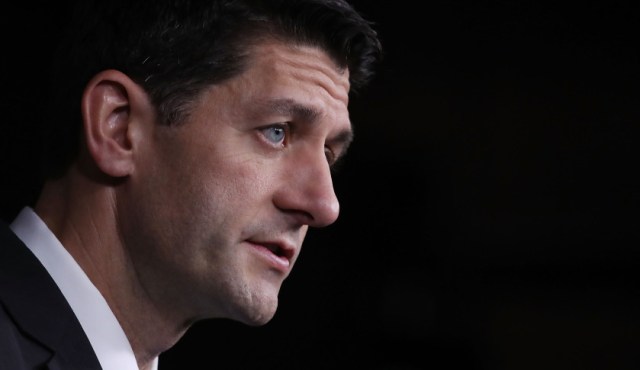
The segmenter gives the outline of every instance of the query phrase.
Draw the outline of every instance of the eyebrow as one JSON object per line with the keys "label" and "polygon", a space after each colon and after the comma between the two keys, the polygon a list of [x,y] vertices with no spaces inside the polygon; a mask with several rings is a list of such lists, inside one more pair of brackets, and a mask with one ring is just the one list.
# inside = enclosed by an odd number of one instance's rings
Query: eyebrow
{"label": "eyebrow", "polygon": [[303,105],[297,102],[292,99],[276,99],[268,102],[268,106],[271,110],[283,115],[297,117],[305,121],[312,123],[316,121],[320,115],[319,111],[311,107]]}
{"label": "eyebrow", "polygon": [[338,158],[342,157],[347,151],[354,138],[354,134],[351,128],[350,130],[342,130],[339,134],[332,138],[328,140],[330,143],[339,145],[341,148]]}

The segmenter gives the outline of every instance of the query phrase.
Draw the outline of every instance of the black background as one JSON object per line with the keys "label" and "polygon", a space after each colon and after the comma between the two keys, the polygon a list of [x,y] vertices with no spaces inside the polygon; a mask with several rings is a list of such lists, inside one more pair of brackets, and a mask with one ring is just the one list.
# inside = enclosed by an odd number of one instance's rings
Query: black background
{"label": "black background", "polygon": [[[640,291],[638,287],[639,207],[638,159],[640,83],[638,40],[640,6],[619,2],[460,1],[402,2],[359,0],[352,3],[376,24],[387,54],[372,85],[350,101],[356,139],[334,182],[343,207],[340,220],[330,228],[311,231],[295,270],[283,286],[278,313],[268,325],[257,328],[219,319],[197,323],[175,347],[161,356],[160,370],[193,368],[204,369],[328,369],[347,368],[392,369],[640,369]],[[8,220],[38,191],[32,172],[35,165],[33,135],[39,115],[31,103],[39,104],[46,91],[44,69],[60,21],[53,3],[42,9],[18,3],[2,10],[1,132],[2,218]]]}

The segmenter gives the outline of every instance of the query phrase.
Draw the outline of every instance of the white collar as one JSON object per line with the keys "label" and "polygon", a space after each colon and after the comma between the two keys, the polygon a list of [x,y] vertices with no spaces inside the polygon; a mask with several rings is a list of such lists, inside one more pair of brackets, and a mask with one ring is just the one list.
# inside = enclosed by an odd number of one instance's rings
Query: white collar
{"label": "white collar", "polygon": [[[63,246],[39,216],[29,207],[24,207],[10,226],[14,232],[35,255],[46,269],[60,289],[77,317],[89,340],[103,369],[108,370],[139,370],[132,348],[121,326],[104,298],[79,265]],[[152,369],[157,370],[158,358],[154,360]]]}

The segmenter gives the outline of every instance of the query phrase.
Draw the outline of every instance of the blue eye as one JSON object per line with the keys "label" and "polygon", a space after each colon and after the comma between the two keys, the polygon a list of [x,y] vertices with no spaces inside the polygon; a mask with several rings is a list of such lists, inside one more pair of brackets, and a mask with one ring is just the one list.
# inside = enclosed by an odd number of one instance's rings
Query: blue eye
{"label": "blue eye", "polygon": [[286,136],[286,127],[279,125],[275,125],[277,126],[272,126],[262,129],[264,135],[267,140],[275,144],[281,144],[284,140]]}

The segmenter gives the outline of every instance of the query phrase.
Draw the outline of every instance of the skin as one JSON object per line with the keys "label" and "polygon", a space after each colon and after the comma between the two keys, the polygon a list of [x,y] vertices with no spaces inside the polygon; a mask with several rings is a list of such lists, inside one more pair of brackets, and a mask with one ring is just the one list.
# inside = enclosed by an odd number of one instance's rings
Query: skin
{"label": "skin", "polygon": [[147,94],[119,71],[102,71],[87,85],[82,103],[85,143],[81,156],[63,179],[48,182],[35,209],[102,293],[127,334],[141,369],[147,368],[153,358],[173,345],[195,321],[206,318],[228,318],[255,326],[268,322],[276,311],[280,287],[296,261],[308,227],[323,227],[335,222],[340,209],[332,184],[330,165],[345,152],[352,136],[348,110],[348,71],[340,71],[325,53],[314,47],[288,45],[274,40],[263,40],[252,47],[250,66],[244,73],[201,93],[185,123],[172,126],[160,126]]}

